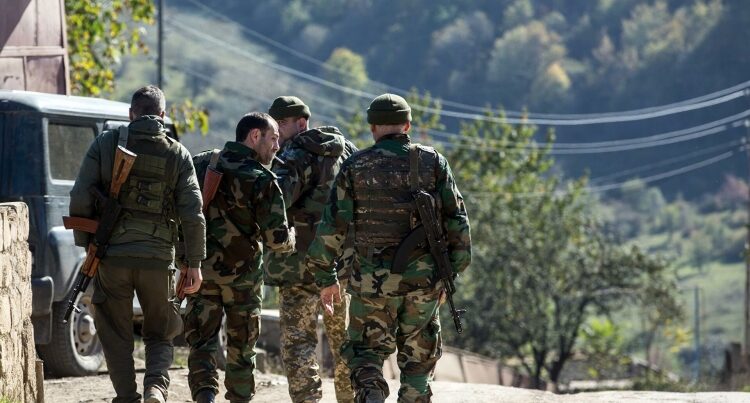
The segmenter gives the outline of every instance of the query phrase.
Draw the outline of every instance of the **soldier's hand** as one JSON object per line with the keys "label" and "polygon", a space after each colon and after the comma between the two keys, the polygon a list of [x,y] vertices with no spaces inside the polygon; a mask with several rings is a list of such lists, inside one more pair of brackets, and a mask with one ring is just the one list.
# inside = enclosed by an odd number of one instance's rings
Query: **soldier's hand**
{"label": "soldier's hand", "polygon": [[202,274],[200,268],[188,268],[186,276],[186,285],[184,289],[184,294],[192,294],[197,292],[200,288],[202,281]]}
{"label": "soldier's hand", "polygon": [[333,316],[334,310],[334,303],[341,303],[341,299],[340,288],[338,282],[330,286],[324,288],[320,290],[320,294],[321,302],[323,306],[326,313]]}

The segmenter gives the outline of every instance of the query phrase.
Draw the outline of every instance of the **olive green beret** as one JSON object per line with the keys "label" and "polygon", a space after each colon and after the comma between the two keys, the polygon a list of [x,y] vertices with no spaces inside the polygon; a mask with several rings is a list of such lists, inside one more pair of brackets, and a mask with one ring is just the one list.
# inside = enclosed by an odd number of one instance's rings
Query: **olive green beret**
{"label": "olive green beret", "polygon": [[276,120],[283,119],[289,117],[299,117],[301,116],[309,119],[311,115],[309,107],[303,103],[303,101],[297,97],[293,96],[280,96],[275,99],[267,112]]}
{"label": "olive green beret", "polygon": [[386,93],[375,98],[371,103],[367,111],[367,119],[368,123],[376,125],[403,124],[411,121],[411,109],[405,99],[398,95]]}

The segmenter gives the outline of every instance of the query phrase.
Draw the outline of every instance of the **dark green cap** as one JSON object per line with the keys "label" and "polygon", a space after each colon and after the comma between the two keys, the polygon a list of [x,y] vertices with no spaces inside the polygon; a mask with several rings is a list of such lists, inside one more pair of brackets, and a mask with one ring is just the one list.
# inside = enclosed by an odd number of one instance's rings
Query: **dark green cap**
{"label": "dark green cap", "polygon": [[376,125],[403,124],[411,121],[411,109],[405,99],[398,95],[386,93],[375,98],[371,103],[367,111],[367,119],[368,123]]}
{"label": "dark green cap", "polygon": [[289,117],[299,117],[301,116],[309,119],[311,115],[309,107],[302,102],[302,100],[294,96],[280,96],[275,99],[267,112],[276,120],[283,119]]}

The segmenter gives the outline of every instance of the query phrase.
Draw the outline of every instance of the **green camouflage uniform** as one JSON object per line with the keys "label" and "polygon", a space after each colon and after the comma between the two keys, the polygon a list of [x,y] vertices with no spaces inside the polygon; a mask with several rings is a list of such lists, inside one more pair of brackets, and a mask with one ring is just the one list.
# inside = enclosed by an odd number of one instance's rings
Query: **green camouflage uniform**
{"label": "green camouflage uniform", "polygon": [[[288,208],[287,213],[297,233],[296,252],[291,254],[270,253],[265,266],[266,284],[280,286],[280,324],[282,336],[281,345],[282,358],[289,384],[289,392],[293,402],[316,401],[322,397],[322,385],[316,356],[318,315],[321,311],[318,288],[314,282],[314,277],[304,264],[304,258],[313,239],[329,194],[341,165],[356,149],[335,127],[322,127],[302,132],[285,142],[279,154],[280,162],[275,164],[274,168]],[[348,294],[342,290],[342,303],[337,305],[333,316],[324,315],[324,324],[334,358],[334,372],[336,397],[339,402],[352,402],[354,397],[347,365],[338,353],[344,340],[348,319]],[[348,259],[341,260],[337,267],[341,281],[345,282],[349,274],[353,251],[349,248]]]}
{"label": "green camouflage uniform", "polygon": [[[316,276],[316,282],[322,287],[333,285],[337,280],[334,268],[335,257],[340,255],[350,222],[354,222],[356,256],[349,287],[352,293],[348,338],[342,351],[350,366],[353,385],[359,396],[360,391],[379,390],[387,397],[388,389],[382,374],[382,363],[389,355],[398,350],[397,360],[401,373],[400,401],[429,401],[431,395],[428,380],[441,353],[441,342],[438,315],[439,295],[443,284],[436,278],[433,259],[427,249],[420,249],[413,252],[403,273],[391,273],[393,255],[399,241],[420,222],[410,192],[409,137],[403,133],[383,136],[374,146],[354,154],[343,165],[317,231],[316,238],[309,249],[307,263]],[[430,148],[419,146],[421,150],[418,172],[420,187],[435,196],[447,241],[451,263],[455,272],[460,273],[469,265],[471,258],[469,224],[464,204],[445,158]]]}
{"label": "green camouflage uniform", "polygon": [[[217,335],[221,327],[222,313],[226,313],[227,347],[227,358],[225,384],[227,391],[225,397],[234,402],[250,401],[255,392],[253,372],[255,365],[254,347],[259,335],[263,277],[261,266],[262,262],[263,245],[277,252],[291,252],[294,248],[295,239],[289,232],[284,202],[274,175],[257,161],[255,151],[238,142],[227,142],[220,156],[217,168],[223,175],[220,185],[206,212],[207,222],[207,258],[203,263],[203,281],[199,293],[189,296],[185,320],[185,337],[191,348],[188,360],[189,372],[188,380],[193,398],[202,389],[209,389],[218,394],[218,377],[214,355],[217,350]],[[194,162],[201,185],[211,157],[211,151],[195,155]]]}
{"label": "green camouflage uniform", "polygon": [[[189,152],[180,144],[167,136],[162,119],[157,116],[143,116],[131,122],[128,129],[127,148],[138,155],[127,180],[123,185],[118,199],[123,209],[114,229],[106,255],[101,261],[94,283],[95,322],[105,356],[110,377],[117,395],[113,402],[140,402],[141,396],[137,392],[133,359],[133,294],[137,293],[144,315],[142,332],[146,351],[146,369],[143,389],[153,386],[161,389],[165,396],[169,385],[168,369],[172,363],[173,355],[172,339],[181,331],[182,324],[176,308],[171,301],[174,291],[173,263],[178,221],[181,225],[188,252],[185,257],[192,267],[198,267],[205,256],[205,223],[201,209],[201,198],[197,180]],[[105,132],[95,139],[84,158],[75,185],[71,192],[70,215],[81,217],[96,217],[99,213],[89,189],[93,184],[106,191],[110,186],[115,152],[119,137],[119,130]],[[90,239],[89,233],[74,231],[76,245],[86,247]]]}

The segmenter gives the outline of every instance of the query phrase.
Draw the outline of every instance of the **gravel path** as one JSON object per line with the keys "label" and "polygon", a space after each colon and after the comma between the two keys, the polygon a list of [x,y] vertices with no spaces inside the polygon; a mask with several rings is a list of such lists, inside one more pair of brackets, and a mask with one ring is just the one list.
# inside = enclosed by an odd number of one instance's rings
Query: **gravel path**
{"label": "gravel path", "polygon": [[[698,393],[690,394],[655,392],[638,392],[628,391],[585,393],[572,395],[556,395],[546,392],[491,385],[468,384],[445,382],[434,382],[432,387],[434,395],[433,399],[435,403],[524,402],[542,403],[551,402],[563,403],[584,402],[717,402],[750,402],[750,393],[726,392]],[[73,378],[48,379],[44,381],[45,403],[110,402],[114,394],[107,373],[96,376]],[[280,375],[268,374],[258,374],[256,378],[257,392],[254,402],[270,403],[289,402],[286,378]],[[171,370],[170,402],[191,402],[187,382],[187,368],[175,368]],[[335,402],[332,379],[324,379],[324,402]],[[395,392],[399,386],[395,383],[390,383],[392,393],[387,402],[396,402]],[[138,372],[138,383],[142,382],[143,372]]]}

